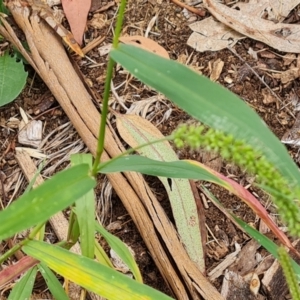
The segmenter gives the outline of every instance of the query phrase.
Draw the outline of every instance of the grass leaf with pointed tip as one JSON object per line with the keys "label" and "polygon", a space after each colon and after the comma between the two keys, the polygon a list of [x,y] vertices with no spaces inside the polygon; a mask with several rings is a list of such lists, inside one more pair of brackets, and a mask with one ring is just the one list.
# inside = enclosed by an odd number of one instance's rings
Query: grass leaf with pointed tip
{"label": "grass leaf with pointed tip", "polygon": [[55,299],[64,300],[69,300],[69,298],[66,293],[61,284],[57,278],[54,274],[47,266],[47,265],[41,262],[38,266],[38,268],[46,283],[52,295]]}
{"label": "grass leaf with pointed tip", "polygon": [[106,231],[105,228],[96,222],[95,225],[96,225],[96,229],[105,239],[109,245],[129,268],[133,274],[136,280],[141,283],[143,282],[142,276],[139,269],[137,264],[134,259],[134,258],[126,246],[120,239]]}
{"label": "grass leaf with pointed tip", "polygon": [[201,169],[197,166],[183,160],[179,161],[168,162],[164,162],[136,155],[127,155],[129,156],[120,157],[105,163],[100,164],[98,168],[99,172],[107,174],[108,173],[131,171],[139,172],[145,174],[155,176],[162,176],[170,178],[183,178],[204,180],[220,184],[222,183],[217,177],[210,172],[203,168]]}
{"label": "grass leaf with pointed tip", "polygon": [[26,229],[39,223],[44,222],[57,212],[62,210],[77,200],[77,199],[95,186],[95,179],[89,175],[89,169],[88,165],[80,165],[58,173],[39,187],[22,196],[11,204],[8,208],[0,212],[0,218],[1,222],[0,231],[0,240],[7,238],[20,231]]}
{"label": "grass leaf with pointed tip", "polygon": [[110,56],[124,67],[132,74],[146,84],[164,94],[176,104],[190,115],[211,127],[232,135],[237,139],[241,139],[246,141],[256,149],[260,150],[279,170],[290,182],[300,184],[300,176],[298,168],[289,155],[286,149],[258,115],[258,114],[234,94],[220,85],[210,81],[207,77],[201,76],[189,68],[175,61],[168,60],[136,47],[122,44],[110,52]]}
{"label": "grass leaf with pointed tip", "polygon": [[231,179],[223,175],[196,161],[190,160],[186,160],[171,162],[162,162],[139,156],[132,155],[128,156],[120,157],[107,163],[105,163],[99,166],[102,173],[109,173],[118,169],[120,171],[134,171],[149,175],[170,177],[177,178],[188,178],[208,181],[223,187],[240,198],[242,200],[258,215],[281,241],[285,245],[292,249],[292,246],[288,238],[268,216],[268,213],[257,199],[243,187]]}
{"label": "grass leaf with pointed tip", "polygon": [[22,299],[30,299],[30,298],[34,284],[37,272],[37,267],[35,266],[26,272],[26,274],[22,277],[20,281],[18,281],[12,290],[8,298],[8,300]]}

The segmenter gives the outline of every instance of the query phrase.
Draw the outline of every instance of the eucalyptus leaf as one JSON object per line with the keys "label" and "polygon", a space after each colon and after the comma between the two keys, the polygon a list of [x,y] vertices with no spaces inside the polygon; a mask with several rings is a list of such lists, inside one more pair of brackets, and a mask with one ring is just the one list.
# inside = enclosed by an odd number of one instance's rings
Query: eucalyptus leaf
{"label": "eucalyptus leaf", "polygon": [[[189,180],[181,178],[168,178],[159,176],[158,178],[163,184],[168,196],[171,206],[177,230],[181,240],[184,245],[189,256],[197,265],[202,272],[205,272],[205,263],[203,247],[204,242],[200,228],[200,222],[194,194]],[[179,161],[178,156],[168,141],[163,141],[159,143],[150,143],[155,141],[164,139],[163,134],[149,121],[137,115],[120,115],[116,117],[116,123],[119,134],[126,143],[131,147],[136,149],[139,154],[148,158],[160,161]],[[143,147],[135,148],[142,144],[149,144]]]}

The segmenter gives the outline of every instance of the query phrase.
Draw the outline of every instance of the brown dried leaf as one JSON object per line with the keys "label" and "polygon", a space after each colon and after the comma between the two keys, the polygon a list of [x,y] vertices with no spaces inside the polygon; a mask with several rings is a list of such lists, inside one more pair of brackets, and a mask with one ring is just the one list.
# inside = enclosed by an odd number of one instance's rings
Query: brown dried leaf
{"label": "brown dried leaf", "polygon": [[121,37],[120,36],[119,41],[125,44],[128,44],[136,46],[149,51],[153,53],[169,59],[169,55],[167,51],[164,48],[154,41],[148,38],[141,36],[129,36],[125,37]]}
{"label": "brown dried leaf", "polygon": [[201,21],[191,24],[190,27],[194,32],[192,33],[187,42],[189,46],[200,52],[209,51],[216,51],[221,50],[229,46],[235,46],[236,42],[244,37],[242,35],[221,23],[216,21],[211,16]]}
{"label": "brown dried leaf", "polygon": [[[247,2],[247,6],[239,4],[239,10],[220,4],[216,1],[212,0],[202,0],[205,6],[213,16],[225,25],[228,26],[242,34],[254,39],[262,42],[274,48],[284,52],[295,53],[300,53],[300,33],[298,24],[292,24],[274,23],[270,21],[262,19],[257,13],[256,9],[254,14],[251,8],[256,6],[253,3],[259,4],[260,1],[256,0],[252,0],[251,5]],[[242,10],[247,7],[246,11]]]}
{"label": "brown dried leaf", "polygon": [[288,15],[293,8],[300,3],[300,0],[288,0],[284,1],[272,0],[265,1],[257,0],[251,0],[246,3],[244,2],[239,2],[232,7],[241,11],[246,15],[253,16],[257,16],[261,18],[273,21],[275,20],[280,22],[284,20]]}
{"label": "brown dried leaf", "polygon": [[77,43],[82,46],[83,33],[84,34],[87,18],[88,13],[91,5],[91,0],[62,0],[62,2],[63,8],[71,28],[71,30]]}

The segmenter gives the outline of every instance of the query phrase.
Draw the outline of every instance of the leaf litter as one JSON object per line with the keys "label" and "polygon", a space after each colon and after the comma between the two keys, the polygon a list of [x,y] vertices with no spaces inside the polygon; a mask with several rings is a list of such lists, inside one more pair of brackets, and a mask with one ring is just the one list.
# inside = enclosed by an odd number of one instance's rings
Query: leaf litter
{"label": "leaf litter", "polygon": [[208,18],[190,25],[190,28],[194,31],[188,40],[187,44],[196,50],[202,52],[209,50],[216,51],[229,47],[233,47],[239,40],[245,37],[249,37],[255,40],[263,42],[272,47],[281,51],[295,53],[300,53],[300,29],[299,25],[281,23],[288,15],[293,8],[300,3],[300,0],[280,1],[273,0],[269,1],[251,0],[247,3],[240,2],[231,7],[221,4],[217,1],[213,0],[204,0],[203,3],[208,10],[218,21]]}

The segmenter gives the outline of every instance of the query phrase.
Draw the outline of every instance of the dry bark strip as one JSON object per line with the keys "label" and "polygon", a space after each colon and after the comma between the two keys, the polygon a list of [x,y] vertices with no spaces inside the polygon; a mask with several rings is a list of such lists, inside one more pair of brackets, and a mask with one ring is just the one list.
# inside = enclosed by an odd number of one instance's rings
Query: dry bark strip
{"label": "dry bark strip", "polygon": [[[178,299],[200,299],[199,293],[205,299],[212,299],[216,300],[223,299],[219,293],[189,258],[183,246],[173,225],[169,220],[161,206],[140,174],[132,172],[123,175],[119,173],[108,175],[109,180],[135,223],[160,272]],[[0,33],[14,44],[34,68],[47,85],[62,107],[92,154],[95,155],[96,151],[98,129],[101,117],[92,102],[90,97],[83,84],[75,72],[61,43],[47,25],[33,17],[29,17],[30,13],[28,7],[22,7],[18,0],[8,2],[8,7],[17,23],[25,34],[31,52],[30,56],[25,50],[7,22],[2,17],[1,21],[4,26],[0,26]],[[101,161],[105,161],[119,154],[123,151],[118,145],[112,132],[108,128],[105,143],[105,152]]]}

